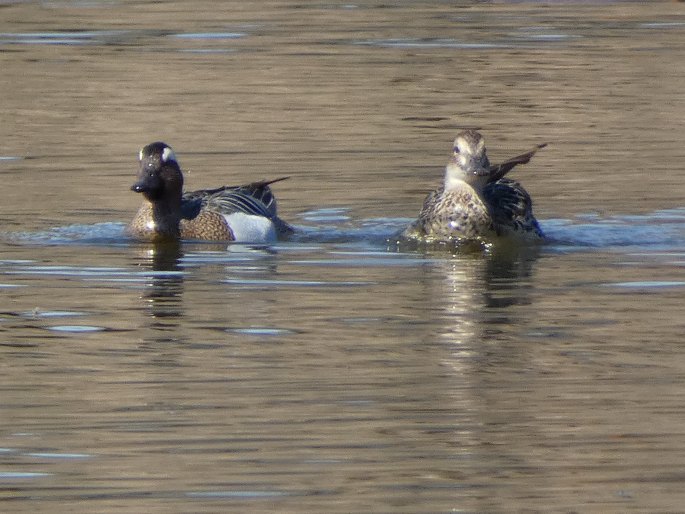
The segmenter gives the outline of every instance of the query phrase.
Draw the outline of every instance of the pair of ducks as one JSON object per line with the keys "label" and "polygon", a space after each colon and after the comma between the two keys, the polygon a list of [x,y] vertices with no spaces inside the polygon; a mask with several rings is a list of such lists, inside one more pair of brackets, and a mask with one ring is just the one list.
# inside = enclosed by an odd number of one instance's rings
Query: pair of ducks
{"label": "pair of ducks", "polygon": [[[269,186],[288,177],[237,186],[229,186],[183,193],[183,176],[173,150],[166,143],[156,142],[142,148],[139,155],[140,166],[136,182],[130,189],[143,194],[145,201],[128,228],[128,233],[136,239],[158,241],[183,239],[261,243],[272,242],[293,232],[292,227],[277,216],[277,202]],[[478,131],[466,130],[459,133],[454,141],[453,154],[446,167],[444,184],[426,197],[418,218],[399,235],[401,239],[425,243],[460,242],[474,241],[487,242],[503,235],[525,240],[540,240],[543,234],[533,214],[531,197],[519,183],[503,177],[517,165],[528,163],[542,144],[528,152],[496,165],[491,165],[487,157],[484,139]]]}

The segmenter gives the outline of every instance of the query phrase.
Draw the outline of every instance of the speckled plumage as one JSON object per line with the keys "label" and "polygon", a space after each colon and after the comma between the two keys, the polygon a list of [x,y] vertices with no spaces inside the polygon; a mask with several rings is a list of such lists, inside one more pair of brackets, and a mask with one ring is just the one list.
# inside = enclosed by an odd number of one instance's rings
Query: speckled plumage
{"label": "speckled plumage", "polygon": [[419,218],[405,230],[404,236],[410,239],[416,239],[428,242],[445,241],[456,239],[475,239],[487,233],[491,226],[491,217],[487,206],[478,194],[470,187],[464,187],[457,190],[447,191],[441,188],[429,193],[424,202]]}
{"label": "speckled plumage", "polygon": [[541,239],[543,234],[532,212],[532,200],[525,190],[518,182],[502,177],[518,164],[526,164],[538,149],[546,145],[539,145],[532,150],[498,165],[490,165],[482,136],[475,130],[465,130],[455,138],[453,155],[446,168],[444,185],[429,194],[424,201],[419,217],[401,234],[403,238],[427,243],[449,241],[489,241],[498,236],[511,236],[524,239]]}
{"label": "speckled plumage", "polygon": [[239,186],[227,186],[211,189],[182,193],[183,179],[182,172],[170,147],[164,143],[158,142],[145,146],[140,153],[140,168],[137,181],[131,189],[144,195],[145,200],[126,231],[136,239],[155,241],[181,239],[188,239],[212,241],[234,241],[236,230],[230,226],[226,216],[239,213],[263,220],[266,225],[272,224],[276,235],[283,236],[292,232],[292,228],[277,216],[276,200],[269,186],[273,183],[288,178],[284,177],[270,181],[262,181]]}
{"label": "speckled plumage", "polygon": [[172,233],[160,233],[154,220],[153,205],[149,202],[144,202],[131,222],[128,227],[128,233],[137,239],[156,241],[171,238],[214,241],[233,241],[235,238],[226,221],[219,213],[205,210],[200,211],[194,218],[188,220],[184,219],[179,219],[179,231],[177,236]]}

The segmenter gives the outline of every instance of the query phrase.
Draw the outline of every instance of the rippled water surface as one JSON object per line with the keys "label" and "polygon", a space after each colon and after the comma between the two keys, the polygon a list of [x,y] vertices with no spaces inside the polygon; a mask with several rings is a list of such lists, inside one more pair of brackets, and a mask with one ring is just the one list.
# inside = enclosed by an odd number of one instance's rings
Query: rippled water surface
{"label": "rippled water surface", "polygon": [[[679,512],[685,502],[685,320],[682,307],[685,296],[685,12],[680,2],[245,2],[115,1],[0,2],[0,170],[4,196],[0,213],[0,512]],[[548,142],[531,163],[512,172],[529,189],[548,242],[536,248],[498,247],[485,256],[398,248],[391,237],[416,215],[426,192],[439,183],[456,131],[475,126],[486,136],[491,160],[496,162]],[[267,247],[197,243],[155,247],[129,241],[122,230],[141,199],[130,191],[140,146],[159,139],[173,145],[191,189],[287,175],[292,178],[275,186],[282,216],[298,229],[293,239]]]}

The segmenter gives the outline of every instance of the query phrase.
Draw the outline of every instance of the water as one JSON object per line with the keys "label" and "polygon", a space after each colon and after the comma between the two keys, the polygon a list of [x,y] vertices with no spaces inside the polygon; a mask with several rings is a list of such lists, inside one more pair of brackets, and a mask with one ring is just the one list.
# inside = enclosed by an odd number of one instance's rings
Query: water
{"label": "water", "polygon": [[[685,17],[678,2],[551,3],[341,2],[3,2],[0,8],[0,166],[4,195],[0,244],[0,512],[677,512],[683,504],[685,350],[682,311],[685,288],[685,150],[681,138],[685,116]],[[538,248],[499,248],[487,255],[398,249],[391,237],[417,213],[425,193],[439,182],[455,133],[463,127],[479,127],[495,163],[547,141],[531,163],[512,172],[530,191],[548,242]],[[157,139],[173,145],[191,189],[290,175],[275,187],[282,216],[299,230],[295,238],[269,247],[217,244],[148,245],[131,242],[122,231],[141,200],[132,191],[138,148]]]}

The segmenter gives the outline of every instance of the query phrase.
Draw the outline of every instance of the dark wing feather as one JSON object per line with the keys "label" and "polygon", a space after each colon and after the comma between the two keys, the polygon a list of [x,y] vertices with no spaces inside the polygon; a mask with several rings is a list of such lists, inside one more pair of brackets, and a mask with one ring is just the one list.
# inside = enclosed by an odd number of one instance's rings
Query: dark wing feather
{"label": "dark wing feather", "polygon": [[181,215],[182,219],[191,220],[198,216],[203,206],[203,198],[198,195],[190,194],[192,195],[183,195],[181,202]]}
{"label": "dark wing feather", "polygon": [[542,232],[537,221],[534,216],[531,197],[523,187],[518,182],[508,179],[503,179],[497,182],[486,185],[483,191],[483,196],[490,209],[494,228],[498,234],[514,231],[522,231],[536,234],[538,237],[542,237]]}
{"label": "dark wing feather", "polygon": [[547,146],[547,142],[536,146],[528,152],[507,160],[500,164],[490,166],[490,176],[488,180],[491,183],[498,181],[506,175],[511,169],[520,164],[524,164],[528,163],[538,150]]}
{"label": "dark wing feather", "polygon": [[282,177],[274,180],[254,182],[246,185],[234,186],[225,186],[214,189],[201,190],[185,193],[182,199],[182,216],[186,219],[191,219],[197,215],[203,207],[211,210],[215,210],[227,214],[238,212],[266,217],[272,219],[276,217],[277,209],[276,199],[268,185],[290,178]]}

